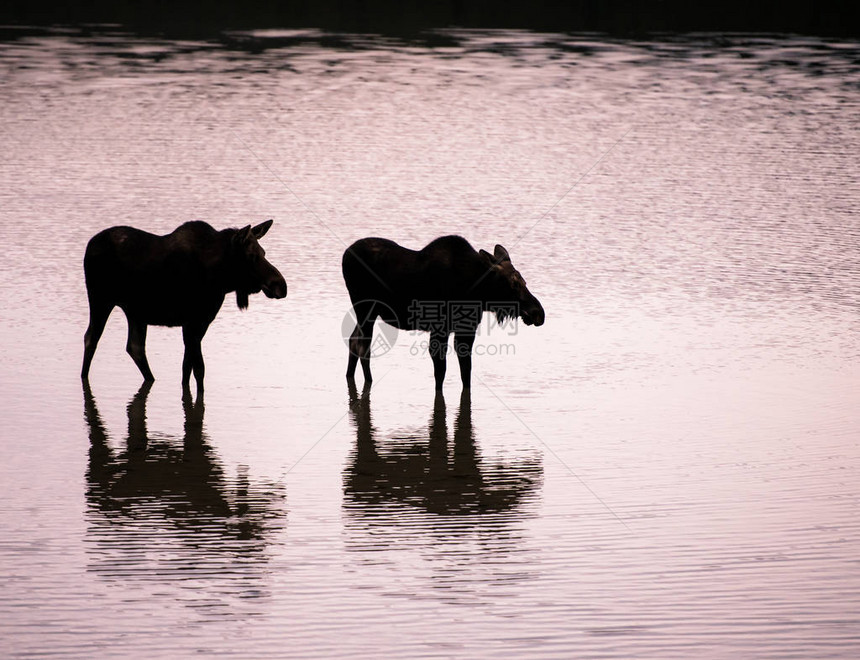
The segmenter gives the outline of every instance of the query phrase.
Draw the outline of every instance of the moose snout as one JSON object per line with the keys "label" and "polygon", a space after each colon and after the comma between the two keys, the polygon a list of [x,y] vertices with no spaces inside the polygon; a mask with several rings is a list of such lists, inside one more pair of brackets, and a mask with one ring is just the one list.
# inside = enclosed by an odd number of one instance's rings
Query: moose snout
{"label": "moose snout", "polygon": [[287,295],[287,284],[284,278],[280,276],[271,279],[262,287],[264,293],[268,298],[279,299],[285,298]]}
{"label": "moose snout", "polygon": [[545,313],[542,307],[538,303],[537,305],[523,310],[521,313],[521,318],[526,325],[542,326],[545,321]]}

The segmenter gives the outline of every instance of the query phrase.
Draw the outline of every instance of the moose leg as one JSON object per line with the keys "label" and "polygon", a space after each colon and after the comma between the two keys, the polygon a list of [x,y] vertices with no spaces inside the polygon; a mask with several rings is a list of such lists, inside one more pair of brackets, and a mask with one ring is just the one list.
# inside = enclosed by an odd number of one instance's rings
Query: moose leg
{"label": "moose leg", "polygon": [[374,324],[376,317],[373,302],[364,301],[353,306],[353,310],[356,320],[356,326],[349,339],[349,354],[347,372],[347,380],[354,380],[354,373],[357,364],[360,360],[365,380],[365,387],[373,381],[370,369],[371,345]]}
{"label": "moose leg", "polygon": [[198,395],[202,393],[204,389],[203,384],[205,369],[202,353],[202,348],[201,344],[206,328],[199,328],[191,326],[183,326],[183,337],[185,348],[182,371],[182,383],[183,389],[188,389],[190,382],[190,378],[192,371],[197,384],[197,389]]}
{"label": "moose leg", "polygon": [[472,350],[475,339],[475,332],[470,333],[456,333],[454,342],[455,348],[459,363],[462,385],[464,390],[470,389],[471,370],[472,362]]}
{"label": "moose leg", "polygon": [[371,319],[369,322],[365,322],[361,328],[361,337],[359,341],[359,357],[364,377],[365,386],[369,385],[373,381],[370,367],[371,351],[371,344],[375,319]]}
{"label": "moose leg", "polygon": [[142,374],[145,381],[150,382],[155,380],[148,363],[145,353],[145,346],[147,330],[147,323],[132,318],[127,315],[128,325],[128,339],[126,347],[126,351],[130,355]]}
{"label": "moose leg", "polygon": [[113,305],[98,305],[90,301],[90,317],[89,324],[84,337],[84,356],[81,374],[81,378],[86,381],[97,345],[104,330],[108,318],[113,308]]}
{"label": "moose leg", "polygon": [[430,338],[429,351],[433,361],[436,390],[440,392],[443,388],[444,379],[446,371],[446,356],[448,345],[448,333],[438,333],[432,332]]}
{"label": "moose leg", "polygon": [[372,381],[372,377],[370,369],[370,349],[373,327],[373,322],[362,326],[356,325],[349,339],[349,354],[347,372],[346,376],[348,381],[354,382],[354,375],[357,364],[360,360],[365,380],[365,386],[369,385]]}
{"label": "moose leg", "polygon": [[350,336],[348,344],[349,350],[348,364],[346,376],[349,381],[354,381],[355,370],[359,360],[359,353],[361,342],[361,333],[360,326],[357,324]]}

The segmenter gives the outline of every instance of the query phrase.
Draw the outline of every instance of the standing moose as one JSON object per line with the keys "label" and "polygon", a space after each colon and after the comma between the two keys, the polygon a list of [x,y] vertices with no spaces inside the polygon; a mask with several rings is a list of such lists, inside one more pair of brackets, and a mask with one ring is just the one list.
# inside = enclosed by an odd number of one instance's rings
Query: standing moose
{"label": "standing moose", "polygon": [[250,224],[242,229],[231,228],[218,231],[203,221],[187,222],[166,236],[159,236],[126,226],[113,227],[96,234],[88,243],[84,259],[84,267],[90,314],[84,342],[84,354],[81,378],[86,381],[96,348],[111,310],[117,305],[124,311],[128,322],[128,340],[126,349],[147,382],[155,381],[145,354],[147,325],[182,326],[185,349],[182,370],[182,385],[187,389],[193,371],[199,393],[203,390],[204,366],[200,342],[217,314],[227,293],[235,291],[239,309],[247,309],[249,295],[263,290],[267,297],[279,299],[287,295],[287,285],[281,273],[264,258],[265,253],[258,240],[266,234],[274,221],[268,220],[252,228]]}
{"label": "standing moose", "polygon": [[520,317],[526,325],[541,326],[546,318],[541,304],[529,291],[523,278],[513,266],[507,249],[497,244],[492,255],[483,250],[477,251],[461,236],[444,236],[433,241],[420,251],[413,251],[383,238],[364,238],[347,248],[342,258],[342,270],[357,321],[349,341],[348,380],[353,381],[356,365],[360,360],[366,384],[372,381],[370,366],[372,332],[376,317],[400,329],[429,331],[436,389],[442,389],[446,368],[446,357],[449,335],[453,332],[463,388],[470,388],[472,347],[484,310],[494,313],[500,322],[506,318]]}

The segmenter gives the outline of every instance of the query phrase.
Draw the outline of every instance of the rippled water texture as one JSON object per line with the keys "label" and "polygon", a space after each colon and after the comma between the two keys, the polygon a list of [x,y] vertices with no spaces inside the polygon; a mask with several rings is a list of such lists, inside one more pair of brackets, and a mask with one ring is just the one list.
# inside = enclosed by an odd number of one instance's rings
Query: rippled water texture
{"label": "rippled water texture", "polygon": [[[119,33],[32,33],[0,44],[0,276],[0,391],[4,431],[0,451],[0,656],[165,657],[181,656],[526,658],[853,657],[860,655],[860,405],[859,46],[855,43],[777,37],[705,36],[638,42],[524,33],[443,33],[418,43],[298,32],[233,34],[211,43],[148,40]],[[97,230],[121,223],[164,234],[188,219],[238,227],[275,218],[263,245],[290,285],[286,301],[254,296],[246,313],[229,298],[205,340],[206,398],[183,398],[180,386],[182,343],[178,329],[150,328],[147,351],[157,382],[148,390],[125,351],[125,319],[115,310],[92,366],[90,390],[82,390],[79,373],[87,311],[81,261],[86,242]],[[349,303],[339,270],[343,248],[357,238],[377,234],[416,248],[445,233],[461,233],[477,248],[504,245],[547,312],[544,327],[481,327],[470,396],[461,397],[456,363],[450,366],[444,396],[436,398],[424,337],[400,333],[393,350],[375,359],[373,393],[347,389],[342,325]]]}

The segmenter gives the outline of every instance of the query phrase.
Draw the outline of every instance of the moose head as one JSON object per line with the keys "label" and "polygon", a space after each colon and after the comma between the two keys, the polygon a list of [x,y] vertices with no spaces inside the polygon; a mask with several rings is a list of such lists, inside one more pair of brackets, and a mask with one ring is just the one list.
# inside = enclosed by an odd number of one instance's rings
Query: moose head
{"label": "moose head", "polygon": [[265,251],[259,242],[273,224],[274,220],[270,219],[254,227],[248,225],[236,231],[231,240],[231,244],[235,268],[233,275],[236,286],[236,298],[239,309],[246,309],[249,303],[248,295],[262,291],[267,297],[279,299],[287,296],[287,285],[283,276],[265,257]]}
{"label": "moose head", "polygon": [[[525,324],[539,326],[543,324],[545,320],[544,310],[540,303],[527,288],[525,280],[517,269],[513,265],[508,252],[502,245],[496,245],[493,254],[481,249],[479,253],[487,268],[486,285],[486,300],[490,301],[489,309],[495,313],[499,322],[511,316],[519,315]],[[514,309],[509,305],[493,305],[492,303],[515,303]]]}

